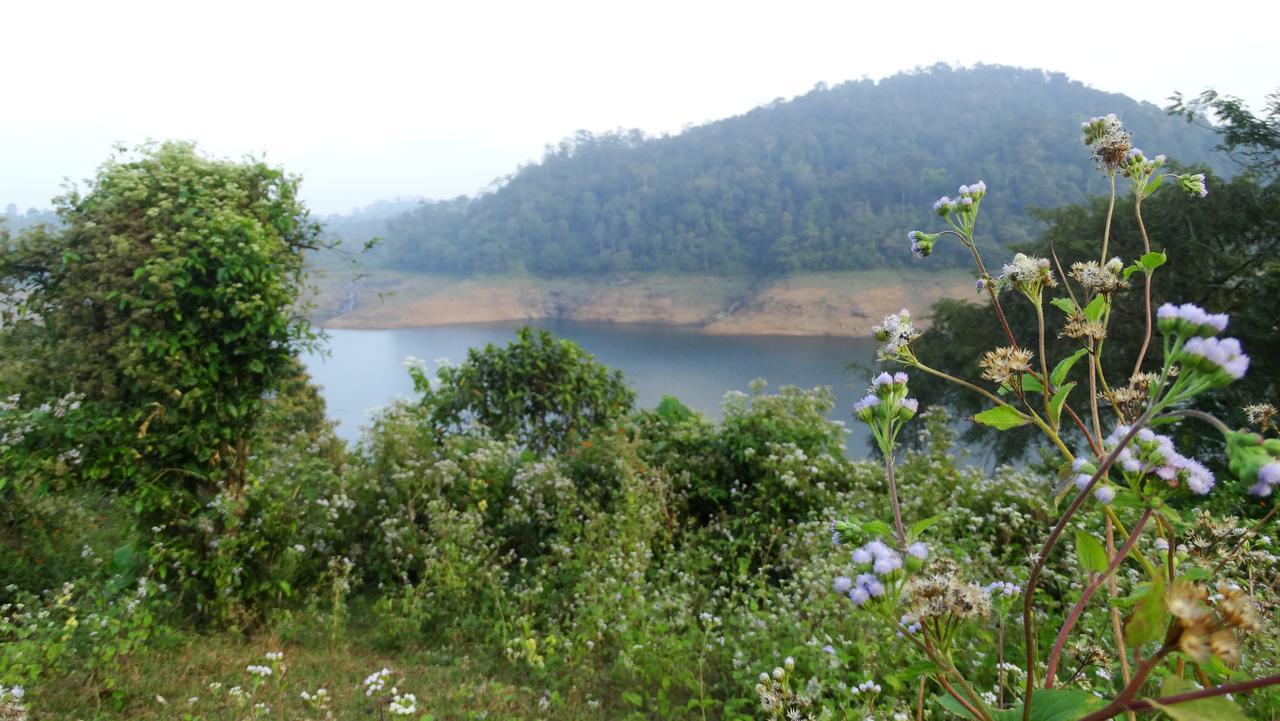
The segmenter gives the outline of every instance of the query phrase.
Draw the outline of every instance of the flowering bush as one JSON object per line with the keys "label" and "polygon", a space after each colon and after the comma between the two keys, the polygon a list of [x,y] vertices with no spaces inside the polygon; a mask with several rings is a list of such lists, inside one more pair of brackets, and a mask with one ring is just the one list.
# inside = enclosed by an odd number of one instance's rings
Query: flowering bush
{"label": "flowering bush", "polygon": [[[1251,362],[1237,339],[1223,336],[1230,318],[1189,304],[1152,307],[1151,284],[1167,256],[1153,249],[1142,222],[1142,203],[1169,178],[1194,197],[1208,194],[1203,174],[1163,174],[1164,156],[1146,157],[1114,115],[1093,118],[1082,125],[1084,143],[1109,184],[1114,208],[1117,177],[1131,180],[1143,248],[1130,264],[1110,253],[1108,224],[1096,259],[1081,259],[1064,272],[1059,260],[1016,254],[996,278],[987,271],[974,233],[988,188],[981,180],[935,202],[934,209],[950,228],[934,234],[912,231],[908,236],[915,254],[927,258],[937,242],[952,238],[969,251],[1007,345],[987,352],[980,362],[985,386],[933,369],[915,354],[911,344],[919,335],[906,308],[874,328],[882,359],[953,382],[992,403],[972,420],[999,430],[1035,425],[1062,454],[1055,499],[1067,504],[1039,527],[1051,526],[1046,537],[1027,539],[1025,563],[1004,569],[1012,578],[985,581],[965,559],[965,547],[936,532],[934,516],[916,519],[902,512],[895,476],[896,437],[918,408],[907,396],[907,374],[880,374],[854,412],[874,433],[884,457],[890,517],[833,523],[835,543],[851,549],[846,572],[835,576],[831,586],[860,610],[891,626],[915,653],[917,692],[900,703],[921,718],[929,690],[949,713],[980,720],[1074,718],[1097,721],[1126,713],[1160,709],[1175,719],[1239,716],[1233,695],[1280,683],[1266,657],[1254,658],[1247,644],[1270,626],[1248,575],[1234,575],[1248,546],[1229,551],[1215,565],[1179,550],[1194,528],[1181,512],[1220,485],[1208,465],[1179,453],[1171,436],[1154,430],[1190,420],[1208,423],[1224,435],[1230,472],[1256,497],[1267,497],[1280,479],[1280,440],[1230,428],[1213,416],[1185,407],[1192,399],[1243,378]],[[1112,314],[1141,313],[1146,329],[1129,378],[1120,386],[1107,381],[1101,362]],[[803,702],[793,701],[785,666],[757,687],[766,713],[810,715]],[[1060,335],[1077,341],[1075,352],[1053,362],[1046,356],[1047,305],[1064,313]],[[1026,302],[1035,312],[1038,334],[1022,346],[1007,322],[1003,303]],[[1076,559],[1084,580],[1053,579],[1052,560],[1073,525]],[[1106,625],[1081,628],[1081,620],[1104,584],[1112,598]],[[1006,636],[1006,614],[1016,599],[1021,602],[1021,642]],[[1146,301],[1126,311],[1119,292],[1140,281]],[[976,647],[994,666],[957,662],[959,652]],[[1071,392],[1087,382],[1082,412],[1071,406]],[[1149,358],[1155,331],[1163,338],[1159,363]],[[1238,539],[1251,542],[1276,508]],[[1081,674],[1091,667],[1104,684],[1092,684]],[[1140,542],[1153,533],[1158,547]],[[1252,416],[1275,414],[1261,407]]]}

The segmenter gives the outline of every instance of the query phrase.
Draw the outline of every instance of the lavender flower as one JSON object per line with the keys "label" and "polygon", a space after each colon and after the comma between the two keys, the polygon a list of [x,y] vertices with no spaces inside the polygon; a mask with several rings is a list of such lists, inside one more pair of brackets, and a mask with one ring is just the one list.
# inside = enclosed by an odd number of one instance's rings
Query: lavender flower
{"label": "lavender flower", "polygon": [[1105,505],[1109,505],[1114,501],[1115,495],[1115,490],[1110,486],[1103,485],[1098,487],[1094,493],[1096,499],[1101,503]]}
{"label": "lavender flower", "polygon": [[1200,307],[1190,303],[1175,305],[1167,303],[1159,307],[1156,314],[1161,333],[1208,337],[1225,330],[1229,322],[1229,316],[1225,314],[1210,314]]}
{"label": "lavender flower", "polygon": [[1273,486],[1280,485],[1280,462],[1273,461],[1262,466],[1258,472],[1258,482],[1248,490],[1253,496],[1264,497],[1271,495]]}
{"label": "lavender flower", "polygon": [[1243,353],[1239,341],[1233,338],[1224,339],[1196,337],[1190,339],[1185,343],[1179,356],[1184,359],[1184,365],[1198,365],[1200,369],[1211,373],[1221,368],[1231,379],[1238,380],[1244,376],[1250,363],[1249,357]]}

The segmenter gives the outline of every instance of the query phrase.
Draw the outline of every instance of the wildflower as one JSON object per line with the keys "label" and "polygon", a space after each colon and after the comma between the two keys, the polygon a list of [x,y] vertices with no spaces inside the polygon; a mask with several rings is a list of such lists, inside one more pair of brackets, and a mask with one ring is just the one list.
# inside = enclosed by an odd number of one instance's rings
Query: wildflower
{"label": "wildflower", "polygon": [[1011,597],[1019,595],[1022,589],[1015,584],[1002,581],[993,581],[982,589],[987,595],[992,596],[998,594],[1007,597]]}
{"label": "wildflower", "polygon": [[1121,277],[1122,263],[1117,257],[1103,266],[1096,261],[1075,262],[1071,267],[1070,275],[1090,294],[1108,294],[1120,289],[1128,287],[1128,283]]}
{"label": "wildflower", "polygon": [[406,716],[414,714],[416,710],[416,696],[413,694],[406,694],[400,695],[395,695],[388,708],[393,715]]}
{"label": "wildflower", "polygon": [[260,678],[265,678],[270,676],[273,674],[273,670],[270,666],[260,665],[250,665],[246,667],[246,671],[251,674]]}
{"label": "wildflower", "polygon": [[1018,252],[1009,263],[1003,266],[1002,282],[1018,290],[1034,300],[1039,297],[1043,287],[1056,287],[1057,283],[1052,272],[1048,259],[1029,256]]}
{"label": "wildflower", "polygon": [[919,559],[927,559],[929,553],[927,544],[918,541],[909,545],[907,549],[907,553],[912,556]]}
{"label": "wildflower", "polygon": [[833,582],[833,588],[836,593],[842,594],[846,594],[853,588],[853,580],[847,576],[842,575],[835,578]]}
{"label": "wildflower", "polygon": [[981,292],[987,289],[988,281],[985,277],[981,277],[975,280],[975,288],[976,292]]}
{"label": "wildflower", "polygon": [[942,571],[926,576],[919,576],[911,579],[906,586],[906,598],[910,614],[918,620],[949,615],[959,618],[971,618],[987,615],[991,609],[988,595],[980,588],[957,578],[953,570],[944,567]]}
{"label": "wildflower", "polygon": [[908,614],[903,614],[899,621],[899,625],[903,626],[908,634],[914,634],[920,631],[921,625],[917,619]]}
{"label": "wildflower", "polygon": [[1009,383],[1016,388],[1020,388],[1019,376],[1031,368],[1032,352],[1021,348],[1002,347],[986,353],[978,363],[983,370],[982,376],[986,379],[1001,384]]}
{"label": "wildflower", "polygon": [[1208,193],[1206,179],[1204,173],[1197,173],[1195,174],[1184,174],[1176,176],[1181,188],[1189,194],[1196,195],[1202,198],[1207,196]]}
{"label": "wildflower", "polygon": [[1262,465],[1258,472],[1258,480],[1256,484],[1250,488],[1250,493],[1255,496],[1262,497],[1269,496],[1272,492],[1272,487],[1280,484],[1280,463],[1274,461]]}
{"label": "wildflower", "polygon": [[1083,137],[1084,144],[1091,147],[1093,157],[1101,171],[1105,173],[1114,173],[1122,166],[1131,147],[1131,139],[1129,134],[1123,127],[1116,115],[1110,114],[1104,116],[1094,117],[1082,124]]}
{"label": "wildflower", "polygon": [[391,674],[391,670],[384,668],[370,675],[362,682],[362,686],[366,689],[366,697],[370,697],[377,693],[381,692],[385,687],[387,680]]}
{"label": "wildflower", "polygon": [[953,210],[957,209],[958,204],[947,196],[941,196],[933,205],[933,210],[940,216],[945,217]]}
{"label": "wildflower", "polygon": [[1096,488],[1094,494],[1096,499],[1101,503],[1105,505],[1109,505],[1114,501],[1115,495],[1115,490],[1110,486],[1103,485]]}
{"label": "wildflower", "polygon": [[1080,339],[1085,338],[1097,341],[1104,340],[1107,334],[1105,325],[1099,321],[1090,321],[1083,313],[1075,312],[1070,314],[1059,335],[1071,338]]}
{"label": "wildflower", "polygon": [[1168,334],[1209,337],[1225,330],[1229,322],[1229,316],[1225,314],[1210,314],[1200,307],[1190,303],[1175,305],[1166,302],[1157,309],[1158,326],[1162,333]]}
{"label": "wildflower", "polygon": [[1270,429],[1277,415],[1277,411],[1276,407],[1269,403],[1259,403],[1245,406],[1243,409],[1247,420],[1250,425],[1257,426],[1264,430]]}
{"label": "wildflower", "polygon": [[932,252],[935,244],[940,234],[929,234],[914,230],[907,234],[908,239],[911,243],[911,248],[912,252],[922,259],[928,257]]}
{"label": "wildflower", "polygon": [[886,316],[881,323],[872,328],[873,337],[880,343],[879,356],[886,359],[896,358],[909,350],[908,345],[919,336],[921,332],[911,323],[910,312],[903,307],[897,314]]}
{"label": "wildflower", "polygon": [[1233,338],[1193,337],[1186,342],[1177,356],[1181,361],[1183,366],[1204,372],[1208,375],[1219,375],[1220,370],[1231,380],[1225,380],[1221,385],[1244,376],[1250,363],[1249,357],[1243,353],[1239,341]]}

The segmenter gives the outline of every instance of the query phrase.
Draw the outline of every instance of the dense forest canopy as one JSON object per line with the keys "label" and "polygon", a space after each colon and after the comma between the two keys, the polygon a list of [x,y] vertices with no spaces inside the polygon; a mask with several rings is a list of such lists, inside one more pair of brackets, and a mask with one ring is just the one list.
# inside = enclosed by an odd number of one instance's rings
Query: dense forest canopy
{"label": "dense forest canopy", "polygon": [[[641,270],[772,273],[795,270],[870,269],[910,264],[902,229],[923,226],[938,190],[983,178],[1004,201],[983,218],[990,236],[1004,244],[1028,242],[1044,227],[1028,210],[1055,207],[1103,190],[1102,179],[1080,160],[1079,129],[1071,120],[1114,112],[1155,152],[1227,172],[1227,160],[1214,152],[1215,136],[1207,129],[1177,121],[1155,106],[1087,87],[1060,74],[998,66],[957,69],[939,65],[879,81],[863,80],[815,89],[789,101],[779,99],[742,115],[692,128],[675,136],[649,137],[636,130],[594,134],[583,131],[549,148],[541,162],[523,167],[486,194],[424,204],[387,222],[384,259],[398,267],[461,273],[523,271],[552,275]],[[957,253],[938,261],[963,261]]]}

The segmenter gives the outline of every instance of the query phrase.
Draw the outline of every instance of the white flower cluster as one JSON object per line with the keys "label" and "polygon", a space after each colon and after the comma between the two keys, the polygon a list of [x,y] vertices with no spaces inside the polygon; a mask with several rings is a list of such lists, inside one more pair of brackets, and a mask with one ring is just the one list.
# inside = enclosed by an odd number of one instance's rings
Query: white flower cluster
{"label": "white flower cluster", "polygon": [[892,358],[898,356],[913,340],[919,336],[920,332],[912,323],[909,310],[904,308],[897,313],[885,317],[880,324],[873,326],[872,335],[881,345],[879,352],[880,358]]}
{"label": "white flower cluster", "polygon": [[262,665],[250,665],[246,667],[246,671],[250,674],[260,678],[264,678],[272,676],[274,672],[270,666]]}
{"label": "white flower cluster", "polygon": [[1001,281],[1025,293],[1035,295],[1044,286],[1052,287],[1056,285],[1049,260],[1045,258],[1037,258],[1018,252],[1009,263],[1003,265]]}
{"label": "white flower cluster", "polygon": [[393,698],[389,706],[389,710],[393,715],[404,716],[415,714],[417,701],[415,694],[399,694],[395,688],[392,689]]}
{"label": "white flower cluster", "polygon": [[385,667],[371,674],[362,682],[362,686],[365,690],[366,697],[370,697],[380,692],[385,688],[387,681],[391,674],[390,670]]}

